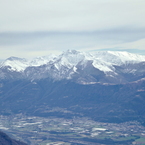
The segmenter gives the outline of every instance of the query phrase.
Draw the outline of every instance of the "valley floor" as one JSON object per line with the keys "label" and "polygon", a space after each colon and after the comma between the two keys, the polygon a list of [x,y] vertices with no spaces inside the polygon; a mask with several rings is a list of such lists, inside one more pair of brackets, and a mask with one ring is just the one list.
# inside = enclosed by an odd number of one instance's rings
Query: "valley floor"
{"label": "valley floor", "polygon": [[110,144],[119,145],[129,145],[133,144],[140,145],[144,145],[145,143],[145,127],[143,126],[139,123],[135,121],[133,122],[127,122],[118,124],[114,123],[109,123],[97,122],[92,120],[88,118],[75,118],[71,119],[57,118],[53,117],[47,118],[32,116],[27,116],[20,114],[16,114],[18,115],[4,116],[0,115],[0,129],[5,132],[7,133],[14,138],[18,140],[20,140],[32,145],[89,145],[106,145]]}

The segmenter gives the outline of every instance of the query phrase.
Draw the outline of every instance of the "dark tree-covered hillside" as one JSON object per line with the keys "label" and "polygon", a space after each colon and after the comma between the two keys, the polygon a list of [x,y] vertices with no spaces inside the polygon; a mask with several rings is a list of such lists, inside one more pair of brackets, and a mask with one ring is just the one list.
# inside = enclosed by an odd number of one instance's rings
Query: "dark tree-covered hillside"
{"label": "dark tree-covered hillside", "polygon": [[0,145],[28,145],[19,141],[17,141],[13,139],[12,139],[7,135],[4,133],[0,131]]}

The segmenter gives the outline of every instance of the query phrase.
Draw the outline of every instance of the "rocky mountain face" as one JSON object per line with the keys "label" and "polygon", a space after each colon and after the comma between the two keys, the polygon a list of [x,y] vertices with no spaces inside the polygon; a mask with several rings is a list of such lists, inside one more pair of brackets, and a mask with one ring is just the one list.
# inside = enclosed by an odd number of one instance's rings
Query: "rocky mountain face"
{"label": "rocky mountain face", "polygon": [[109,51],[88,53],[80,52],[73,50],[69,50],[57,56],[51,55],[53,56],[38,57],[32,60],[28,60],[14,57],[9,58],[1,63],[0,68],[0,103],[1,101],[0,109],[0,113],[7,115],[15,113],[22,113],[30,115],[45,116],[45,117],[52,116],[70,118],[79,116],[90,117],[95,120],[110,122],[121,122],[133,120],[137,120],[144,124],[145,114],[144,108],[145,104],[145,56],[138,55],[125,52],[115,52]]}

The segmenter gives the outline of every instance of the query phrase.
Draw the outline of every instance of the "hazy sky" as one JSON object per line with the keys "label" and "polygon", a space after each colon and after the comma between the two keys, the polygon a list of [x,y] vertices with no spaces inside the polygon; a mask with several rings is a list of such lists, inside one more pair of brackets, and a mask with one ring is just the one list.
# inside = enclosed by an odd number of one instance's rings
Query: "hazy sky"
{"label": "hazy sky", "polygon": [[145,0],[4,0],[0,0],[0,59],[6,58],[11,56],[26,57],[26,58],[38,56],[47,55],[50,53],[59,53],[68,49],[74,49],[83,51],[108,50],[123,50],[127,51],[141,54],[145,54]]}

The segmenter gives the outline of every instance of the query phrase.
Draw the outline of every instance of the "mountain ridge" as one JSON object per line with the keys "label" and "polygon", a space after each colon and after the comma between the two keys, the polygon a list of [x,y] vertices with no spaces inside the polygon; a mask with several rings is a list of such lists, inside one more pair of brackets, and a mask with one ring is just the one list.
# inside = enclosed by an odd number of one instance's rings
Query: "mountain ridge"
{"label": "mountain ridge", "polygon": [[[11,57],[7,59],[0,64],[0,73],[1,71],[0,79],[9,79],[11,78],[35,80],[38,79],[51,78],[55,80],[59,80],[66,79],[78,82],[79,83],[89,83],[93,82],[112,83],[125,83],[126,79],[126,75],[127,76],[135,77],[133,79],[128,82],[135,81],[136,75],[137,77],[136,81],[139,77],[139,79],[145,75],[145,69],[142,69],[145,64],[145,56],[126,52],[116,51],[98,51],[91,53],[92,52],[85,53],[87,52],[81,52],[74,50],[68,50],[57,56],[55,55],[50,55],[41,57],[37,57],[33,59],[29,60],[27,60],[23,58]],[[141,72],[137,73],[138,69],[139,65],[140,67]],[[101,76],[102,80],[99,79]]]}

